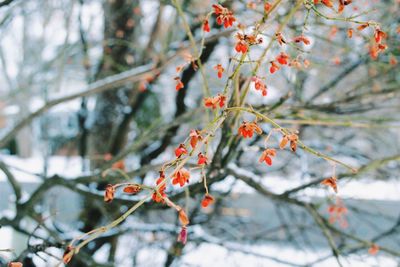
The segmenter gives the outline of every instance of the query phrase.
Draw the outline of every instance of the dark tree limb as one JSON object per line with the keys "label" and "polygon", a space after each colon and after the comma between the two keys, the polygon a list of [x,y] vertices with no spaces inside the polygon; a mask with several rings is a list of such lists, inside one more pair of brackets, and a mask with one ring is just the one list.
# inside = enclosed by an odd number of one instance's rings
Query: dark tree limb
{"label": "dark tree limb", "polygon": [[367,58],[365,57],[361,57],[356,61],[341,72],[334,78],[325,85],[318,90],[315,94],[311,96],[307,102],[307,104],[311,103],[312,102],[317,98],[328,91],[335,86],[347,76],[352,73],[355,69],[367,60]]}
{"label": "dark tree limb", "polygon": [[8,5],[12,3],[13,2],[15,1],[13,0],[5,0],[1,2],[0,3],[0,8]]}
{"label": "dark tree limb", "polygon": [[[179,117],[182,114],[186,111],[186,106],[184,102],[186,96],[189,89],[189,85],[190,81],[195,77],[196,71],[193,66],[194,65],[189,65],[183,72],[181,79],[185,87],[179,90],[176,96],[175,105],[176,105],[175,118]],[[160,145],[158,147],[142,158],[141,163],[146,164],[159,155],[166,149],[179,129],[179,124],[169,130],[166,134],[162,140]],[[208,60],[218,43],[218,39],[208,43],[205,47],[203,52],[201,55],[200,60],[203,64]]]}

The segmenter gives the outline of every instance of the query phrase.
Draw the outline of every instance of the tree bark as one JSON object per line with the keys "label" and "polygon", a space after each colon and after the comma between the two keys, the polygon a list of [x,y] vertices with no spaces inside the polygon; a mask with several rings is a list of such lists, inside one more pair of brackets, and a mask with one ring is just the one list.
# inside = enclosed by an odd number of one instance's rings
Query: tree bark
{"label": "tree bark", "polygon": [[[96,80],[112,75],[117,74],[133,67],[134,63],[134,55],[133,44],[135,28],[140,17],[134,13],[138,11],[138,0],[114,0],[104,2],[104,30],[103,53],[102,59],[95,77]],[[115,149],[111,150],[113,133],[116,129],[123,113],[123,109],[128,104],[129,92],[134,87],[131,85],[126,85],[115,90],[102,93],[97,97],[94,112],[94,120],[90,130],[89,145],[89,152],[94,159],[107,153],[117,154],[119,152]],[[102,221],[104,217],[103,210],[96,204],[96,200],[85,198],[80,218],[84,225],[79,229],[85,233],[97,227]],[[90,249],[86,249],[89,254],[93,254],[97,250],[106,243],[110,243],[111,247],[108,261],[113,262],[115,253],[112,253],[116,248],[118,237],[114,236],[106,239],[102,239],[94,242],[94,246]],[[105,208],[111,217],[119,210],[113,205],[109,205]],[[82,267],[87,265],[77,259],[73,259],[69,266],[78,266]],[[93,160],[91,163],[91,168],[96,169],[103,161]],[[107,183],[101,183],[96,186],[100,189],[105,187]]]}

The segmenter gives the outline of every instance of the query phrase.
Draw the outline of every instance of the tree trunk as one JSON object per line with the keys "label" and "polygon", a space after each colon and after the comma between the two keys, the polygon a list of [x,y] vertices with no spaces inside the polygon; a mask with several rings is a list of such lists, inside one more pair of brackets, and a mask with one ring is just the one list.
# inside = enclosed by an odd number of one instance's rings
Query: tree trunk
{"label": "tree trunk", "polygon": [[[134,63],[133,39],[135,27],[138,22],[134,20],[140,17],[135,13],[138,9],[138,0],[109,0],[104,2],[104,32],[103,53],[102,60],[97,73],[95,79],[99,79],[122,72],[132,67]],[[112,91],[108,91],[99,95],[96,100],[96,104],[94,112],[94,120],[90,130],[89,145],[89,152],[94,159],[98,159],[102,155],[112,152],[116,155],[119,151],[111,151],[113,133],[117,127],[122,116],[124,107],[128,104],[129,92],[132,88],[131,84]],[[84,226],[79,230],[86,232],[98,227],[102,222],[104,217],[103,210],[98,207],[104,203],[95,203],[96,201],[89,198],[85,198],[80,218]],[[111,238],[97,240],[92,248],[87,250],[88,254],[92,254],[106,243],[111,244],[110,252],[115,251],[117,241],[117,237],[109,237]],[[112,205],[107,205],[106,210],[112,218],[118,209]],[[68,266],[87,266],[87,264],[75,258]],[[94,169],[99,167],[104,162],[96,160],[93,160],[90,166]],[[108,261],[113,262],[114,253],[110,253]],[[98,188],[103,189],[106,184],[99,184]]]}

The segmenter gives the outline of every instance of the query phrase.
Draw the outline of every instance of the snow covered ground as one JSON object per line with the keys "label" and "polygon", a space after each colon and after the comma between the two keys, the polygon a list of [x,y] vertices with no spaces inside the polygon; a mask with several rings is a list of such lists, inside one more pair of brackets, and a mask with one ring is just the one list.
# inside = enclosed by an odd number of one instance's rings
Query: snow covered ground
{"label": "snow covered ground", "polygon": [[[241,243],[232,243],[220,245],[216,244],[204,243],[198,246],[194,245],[189,242],[186,246],[184,252],[184,256],[175,262],[173,266],[191,266],[208,267],[213,266],[230,267],[235,266],[258,267],[276,267],[299,266],[315,262],[319,259],[329,256],[330,252],[326,250],[316,251],[311,251],[306,249],[300,250],[296,248],[288,246],[268,245],[245,245]],[[130,256],[132,252],[128,246],[120,246],[117,255],[118,260],[115,266],[162,267],[167,257],[165,250],[159,249],[157,247],[140,249],[137,254],[136,265],[133,265],[133,260]],[[340,258],[344,267],[398,267],[398,261],[381,254],[374,256],[366,254],[362,255],[354,255]],[[34,259],[38,267],[51,267],[56,266],[59,262],[54,259],[49,259],[45,262],[38,258]],[[329,258],[318,262],[313,266],[322,267],[330,267],[337,266],[337,262],[334,258],[330,257]],[[95,253],[94,258],[100,262],[104,261],[108,251],[107,246]],[[7,229],[0,229],[0,236],[10,240],[11,230]],[[51,248],[48,252],[61,257],[61,251]],[[121,242],[132,242],[132,237],[129,237]],[[0,255],[8,259],[9,253],[0,253]]]}
{"label": "snow covered ground", "polygon": [[[10,169],[18,181],[22,183],[31,183],[40,182],[40,178],[36,175],[40,175],[43,173],[44,165],[44,161],[42,157],[20,158],[21,157],[1,155],[0,160],[4,161],[10,168]],[[49,177],[56,174],[61,175],[64,177],[74,177],[78,176],[82,174],[81,169],[81,159],[77,157],[51,156],[53,157],[49,157],[48,166],[47,172]],[[0,181],[6,181],[7,179],[3,172],[0,175]]]}
{"label": "snow covered ground", "polygon": [[[330,255],[329,251],[321,249],[317,252],[306,249],[302,250],[289,246],[284,246],[264,244],[245,244],[232,242],[220,244],[216,243],[203,243],[198,246],[189,242],[184,251],[185,254],[174,266],[287,266],[294,264],[308,264],[322,257]],[[341,198],[400,201],[400,183],[393,181],[374,181],[368,182],[356,180],[352,180],[341,185],[340,194]],[[43,159],[38,157],[24,159],[12,156],[4,156],[0,158],[8,165],[18,181],[24,184],[34,185],[40,183],[40,179],[36,174],[43,173]],[[55,156],[49,158],[48,176],[58,174],[64,177],[75,177],[81,175],[81,160],[77,157],[67,157]],[[341,259],[344,266],[359,267],[377,266],[394,267],[399,265],[395,259],[387,257],[380,253],[376,256],[364,255],[355,255]],[[136,266],[162,266],[166,258],[165,252],[158,247],[141,249],[138,254]],[[278,193],[300,185],[300,181],[290,180],[269,176],[264,178],[258,177],[252,177],[257,180],[270,190]],[[11,248],[21,245],[25,245],[26,240],[17,235],[8,227],[2,227],[0,231],[0,248]],[[132,252],[126,249],[130,246],[120,246],[118,253],[120,261],[117,266],[132,266],[132,259],[128,255]],[[326,197],[327,191],[323,188],[318,187],[303,191],[304,197]],[[239,180],[234,187],[234,193],[250,193],[254,191]],[[214,184],[213,190],[223,190],[234,180],[228,177],[225,181]],[[330,258],[320,262],[316,266],[327,267],[336,266],[335,260]],[[56,262],[52,261],[45,263],[39,259],[35,259],[39,266],[55,266]],[[6,176],[0,172],[0,187],[8,186]],[[99,251],[94,257],[98,260],[102,260],[107,248]],[[123,242],[131,242],[132,236],[127,235]],[[10,257],[8,253],[0,253],[1,257]],[[60,256],[60,251],[54,249],[53,253]],[[3,215],[8,211],[2,210]]]}
{"label": "snow covered ground", "polygon": [[[339,197],[346,198],[372,200],[383,200],[400,201],[400,181],[393,180],[389,181],[365,180],[353,179],[339,184],[340,188]],[[36,174],[40,175],[43,171],[44,162],[42,157],[23,158],[1,155],[0,159],[10,166],[12,172],[20,183],[36,183],[41,181]],[[78,157],[53,156],[49,158],[48,165],[49,167],[47,171],[49,176],[57,174],[63,177],[76,177],[84,174],[81,170],[82,160]],[[287,190],[302,185],[310,180],[285,179],[277,176],[255,177],[252,175],[254,180],[258,180],[268,189],[276,193],[281,193]],[[309,197],[326,197],[327,191],[325,187],[315,187],[304,190],[302,195]],[[248,187],[244,182],[237,180],[233,192],[238,193],[250,193],[254,192],[252,188]],[[228,177],[224,181],[214,185],[213,189],[224,191],[228,185],[234,181]],[[6,176],[1,171],[0,176],[0,182],[6,182]]]}

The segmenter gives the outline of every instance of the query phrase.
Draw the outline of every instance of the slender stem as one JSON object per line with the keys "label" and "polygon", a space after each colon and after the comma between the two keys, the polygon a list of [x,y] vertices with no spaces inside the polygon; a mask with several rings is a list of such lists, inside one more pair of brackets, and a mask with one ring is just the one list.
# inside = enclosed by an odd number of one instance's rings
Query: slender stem
{"label": "slender stem", "polygon": [[[71,250],[66,256],[71,257],[75,254],[79,253],[79,250],[85,246],[87,244],[98,237],[102,234],[115,227],[125,220],[127,217],[135,211],[147,201],[151,196],[151,194],[149,195],[138,202],[127,211],[118,218],[112,222],[107,225],[93,230],[87,233],[80,237],[80,239],[85,238],[83,237],[89,236],[88,238],[84,240]],[[78,240],[79,239],[75,239],[71,241],[70,245],[72,246],[74,242]]]}
{"label": "slender stem", "polygon": [[[230,107],[225,109],[227,110],[225,111],[240,111],[244,112],[251,113],[269,123],[275,128],[279,129],[282,133],[287,135],[291,133],[286,129],[281,126],[272,119],[267,116],[260,113],[252,109],[243,107]],[[356,173],[357,169],[343,162],[317,151],[307,146],[301,141],[299,139],[298,143],[301,148],[306,151],[328,161],[334,162],[340,165],[349,169],[354,173]]]}
{"label": "slender stem", "polygon": [[176,8],[179,15],[182,21],[184,27],[189,39],[192,48],[195,55],[194,56],[196,60],[196,62],[199,67],[203,80],[203,86],[204,92],[206,96],[210,96],[211,94],[208,83],[202,63],[200,59],[200,53],[197,47],[195,38],[194,37],[192,33],[189,25],[187,21],[184,13],[180,4],[178,0],[172,0],[173,3]]}
{"label": "slender stem", "polygon": [[314,12],[316,15],[328,20],[339,21],[351,22],[357,24],[368,24],[372,26],[377,26],[380,25],[376,22],[372,21],[361,21],[353,19],[361,15],[357,15],[345,18],[343,17],[332,17],[325,15],[319,11],[311,1],[309,1],[308,4],[310,4],[311,8]]}

